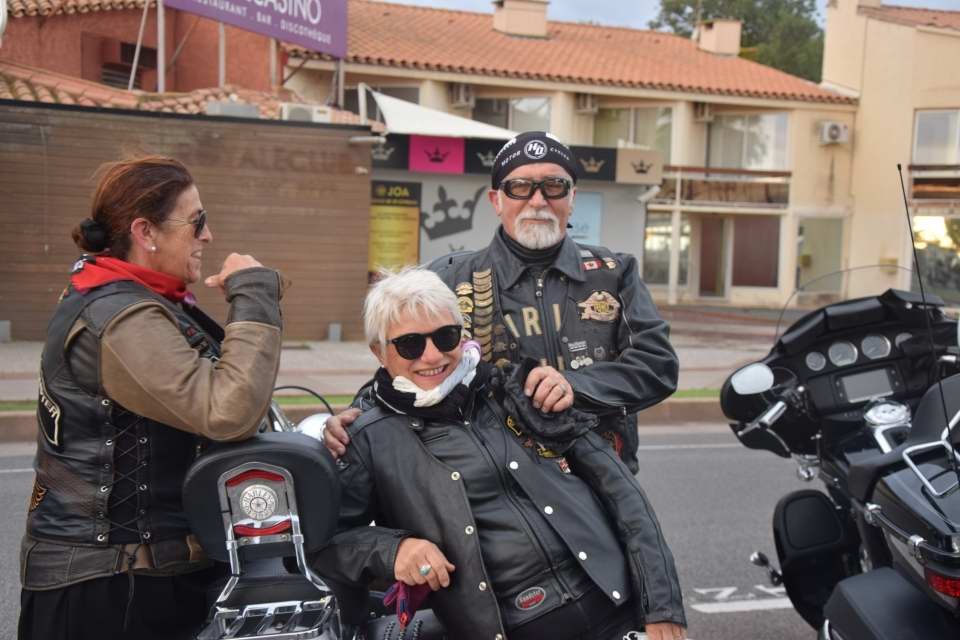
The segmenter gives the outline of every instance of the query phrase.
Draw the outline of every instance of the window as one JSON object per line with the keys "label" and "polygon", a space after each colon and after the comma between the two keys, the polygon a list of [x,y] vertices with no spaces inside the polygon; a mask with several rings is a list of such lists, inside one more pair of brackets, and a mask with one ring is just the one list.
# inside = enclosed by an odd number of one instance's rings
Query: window
{"label": "window", "polygon": [[709,126],[709,153],[708,164],[712,167],[755,170],[783,170],[788,168],[787,154],[788,118],[787,113],[773,113],[750,115],[718,115]]}
{"label": "window", "polygon": [[[672,213],[648,212],[646,218],[643,258],[643,277],[646,283],[665,285],[669,283],[669,268],[672,234]],[[681,219],[679,276],[678,281],[680,285],[686,285],[688,278],[688,261],[691,230],[689,218],[684,214]]]}
{"label": "window", "polygon": [[[372,89],[380,93],[416,104],[419,103],[419,87],[385,87],[373,86]],[[359,90],[355,87],[351,88],[347,87],[344,93],[344,109],[355,113],[359,113],[359,101],[358,96]],[[372,94],[366,92],[367,104],[367,117],[374,120],[381,120],[381,115]]]}
{"label": "window", "polygon": [[[960,218],[941,216],[915,216],[914,221],[914,245],[918,253],[918,261],[926,292],[941,296],[949,305],[957,305],[960,300]],[[919,292],[919,283],[914,275],[912,284],[914,292]]]}
{"label": "window", "polygon": [[960,164],[960,110],[946,110],[942,111],[917,111],[913,157],[913,163],[923,165],[953,165]]}
{"label": "window", "polygon": [[642,148],[660,151],[664,159],[665,164],[670,162],[672,137],[672,107],[636,107],[630,108],[600,109],[595,117],[594,126],[594,146],[618,147],[625,143],[631,143]]}
{"label": "window", "polygon": [[478,98],[473,109],[473,120],[504,128],[512,129],[518,131],[529,131],[533,130],[550,131],[550,97],[528,97],[511,99],[495,98]]}
{"label": "window", "polygon": [[779,244],[780,216],[744,215],[736,217],[734,224],[733,271],[732,286],[773,287],[778,286]]}

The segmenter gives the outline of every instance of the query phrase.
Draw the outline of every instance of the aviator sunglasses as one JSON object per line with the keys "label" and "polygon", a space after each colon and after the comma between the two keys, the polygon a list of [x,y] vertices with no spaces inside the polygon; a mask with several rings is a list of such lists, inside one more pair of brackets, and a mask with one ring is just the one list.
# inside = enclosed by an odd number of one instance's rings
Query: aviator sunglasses
{"label": "aviator sunglasses", "polygon": [[547,177],[540,181],[535,181],[521,178],[505,180],[501,183],[501,188],[508,197],[513,199],[526,200],[532,198],[538,188],[545,199],[559,199],[568,195],[571,188],[571,181],[561,177]]}
{"label": "aviator sunglasses", "polygon": [[454,324],[441,327],[430,333],[408,333],[387,341],[396,347],[397,353],[403,358],[409,360],[416,360],[423,354],[426,348],[426,341],[429,337],[437,349],[445,354],[460,345],[462,329],[461,325]]}
{"label": "aviator sunglasses", "polygon": [[194,220],[187,220],[171,217],[166,220],[168,221],[172,221],[184,224],[191,224],[194,228],[194,237],[199,238],[202,233],[205,226],[206,226],[207,214],[206,209],[200,209],[198,217]]}

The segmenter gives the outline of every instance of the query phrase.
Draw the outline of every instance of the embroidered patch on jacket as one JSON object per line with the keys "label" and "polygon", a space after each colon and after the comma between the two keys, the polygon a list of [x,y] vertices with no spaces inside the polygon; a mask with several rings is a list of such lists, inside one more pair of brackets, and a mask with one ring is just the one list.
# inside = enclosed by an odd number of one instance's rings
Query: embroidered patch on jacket
{"label": "embroidered patch on jacket", "polygon": [[601,268],[601,264],[599,260],[592,259],[590,260],[586,260],[582,263],[584,270],[596,270]]}
{"label": "embroidered patch on jacket", "polygon": [[37,409],[37,416],[40,429],[47,441],[54,447],[59,447],[60,426],[61,410],[59,406],[50,396],[45,387],[45,382],[41,376],[39,383],[39,395]]}
{"label": "embroidered patch on jacket", "polygon": [[577,304],[581,311],[581,319],[586,320],[593,320],[605,322],[610,322],[614,321],[619,317],[620,303],[616,300],[612,294],[606,291],[594,291],[587,299]]}
{"label": "embroidered patch on jacket", "polygon": [[35,481],[29,503],[28,511],[31,512],[37,508],[44,499],[48,489],[40,485],[37,479]]}
{"label": "embroidered patch on jacket", "polygon": [[536,608],[542,604],[546,598],[546,592],[542,587],[537,586],[526,589],[515,597],[515,604],[516,608],[522,611],[528,611]]}
{"label": "embroidered patch on jacket", "polygon": [[619,457],[623,448],[623,441],[621,436],[613,430],[600,433],[601,437],[609,442]]}

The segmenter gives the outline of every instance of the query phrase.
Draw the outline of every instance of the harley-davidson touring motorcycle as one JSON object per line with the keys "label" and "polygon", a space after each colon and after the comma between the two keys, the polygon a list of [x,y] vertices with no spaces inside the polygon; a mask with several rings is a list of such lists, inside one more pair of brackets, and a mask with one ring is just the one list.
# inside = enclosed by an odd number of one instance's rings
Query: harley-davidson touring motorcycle
{"label": "harley-davidson touring motorcycle", "polygon": [[721,407],[739,441],[748,448],[765,450],[796,461],[801,479],[822,482],[822,489],[797,490],[784,496],[774,508],[773,531],[779,570],[758,552],[750,560],[768,570],[772,583],[784,586],[796,611],[816,630],[821,640],[911,640],[960,639],[960,404],[960,376],[957,322],[946,315],[942,298],[891,289],[881,295],[832,303],[800,317],[780,335],[766,357],[731,374],[721,389]]}

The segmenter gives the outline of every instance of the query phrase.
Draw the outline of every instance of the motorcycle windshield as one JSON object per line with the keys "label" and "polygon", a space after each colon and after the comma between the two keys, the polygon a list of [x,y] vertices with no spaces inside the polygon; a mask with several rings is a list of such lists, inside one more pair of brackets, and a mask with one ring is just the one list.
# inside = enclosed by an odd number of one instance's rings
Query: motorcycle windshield
{"label": "motorcycle windshield", "polygon": [[[770,390],[752,395],[735,394],[728,378],[721,392],[721,406],[726,416],[744,426],[768,410],[786,389],[803,386],[806,405],[802,411],[790,408],[771,430],[752,430],[753,438],[740,440],[747,446],[768,449],[780,455],[816,453],[817,438],[840,435],[861,425],[866,405],[886,397],[915,407],[928,387],[935,381],[937,358],[958,346],[957,326],[951,306],[960,306],[960,291],[926,290],[924,298],[911,270],[895,266],[871,265],[820,275],[799,286],[779,313],[774,341],[763,362],[774,373],[774,386]],[[946,300],[937,293],[949,294]],[[769,431],[778,437],[769,438]]]}

